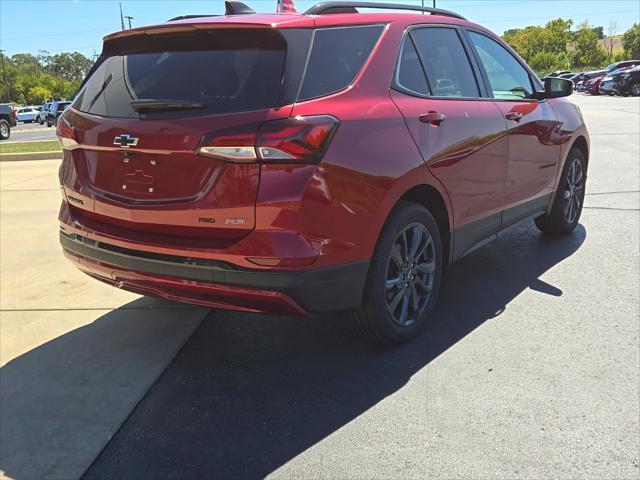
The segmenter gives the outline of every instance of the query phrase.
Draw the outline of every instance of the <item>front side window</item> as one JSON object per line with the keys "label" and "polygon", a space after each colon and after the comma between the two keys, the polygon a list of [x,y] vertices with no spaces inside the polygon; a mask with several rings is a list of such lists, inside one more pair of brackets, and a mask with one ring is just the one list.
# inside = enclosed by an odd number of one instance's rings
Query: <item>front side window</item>
{"label": "front side window", "polygon": [[494,98],[501,99],[524,99],[530,97],[533,92],[532,82],[528,72],[509,51],[488,36],[469,30],[469,36],[487,75]]}
{"label": "front side window", "polygon": [[454,28],[427,27],[412,30],[410,34],[417,48],[424,66],[433,96],[442,97],[464,98],[469,97],[473,98],[481,96],[479,90],[473,70],[457,32]]}

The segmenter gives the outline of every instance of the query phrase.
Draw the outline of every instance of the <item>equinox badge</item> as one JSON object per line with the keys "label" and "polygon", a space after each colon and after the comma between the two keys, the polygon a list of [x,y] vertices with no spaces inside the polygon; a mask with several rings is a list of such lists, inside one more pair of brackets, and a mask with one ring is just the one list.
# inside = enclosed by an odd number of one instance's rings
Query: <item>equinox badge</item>
{"label": "equinox badge", "polygon": [[139,139],[135,137],[133,137],[127,134],[121,134],[120,136],[116,136],[113,143],[114,145],[118,145],[123,148],[128,148],[131,146],[137,146],[138,141]]}

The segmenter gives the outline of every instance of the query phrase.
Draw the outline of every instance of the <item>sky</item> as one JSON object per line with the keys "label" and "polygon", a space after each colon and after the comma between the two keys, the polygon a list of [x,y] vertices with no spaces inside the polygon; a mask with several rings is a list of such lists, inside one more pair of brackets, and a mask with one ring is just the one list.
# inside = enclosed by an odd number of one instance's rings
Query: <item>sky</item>
{"label": "sky", "polygon": [[[118,0],[38,0],[0,0],[0,48],[9,56],[18,53],[28,53],[37,54],[40,49],[52,53],[79,51],[89,57],[101,51],[102,36],[121,29]],[[603,26],[606,33],[611,23],[615,21],[617,33],[622,33],[634,23],[640,21],[640,0],[436,0],[436,7],[456,11],[472,21],[481,24],[499,34],[510,28],[517,28],[529,25],[542,25],[552,18],[571,18],[577,24],[587,20],[592,26]],[[179,0],[121,0],[123,13],[132,17],[132,27],[160,23],[176,16],[186,14],[221,14],[224,9],[224,2],[220,0],[183,1]],[[245,0],[249,6],[258,12],[275,12],[276,0]],[[296,0],[297,9],[302,12],[317,2]],[[420,4],[420,0],[387,0],[393,3],[407,3]],[[424,0],[426,6],[431,6],[433,0]]]}

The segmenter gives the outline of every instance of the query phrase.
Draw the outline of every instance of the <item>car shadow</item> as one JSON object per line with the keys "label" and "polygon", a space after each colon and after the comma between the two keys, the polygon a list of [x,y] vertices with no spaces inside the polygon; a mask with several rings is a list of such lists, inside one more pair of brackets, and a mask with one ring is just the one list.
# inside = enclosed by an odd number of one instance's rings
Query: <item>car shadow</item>
{"label": "car shadow", "polygon": [[447,273],[439,304],[427,331],[412,342],[393,348],[371,345],[347,334],[344,320],[339,314],[305,318],[272,317],[212,311],[86,474],[85,478],[194,478],[215,476],[219,478],[263,478],[368,410],[404,386],[412,376],[441,354],[487,321],[497,321],[513,299],[526,289],[532,289],[544,295],[562,296],[563,292],[539,277],[574,253],[586,239],[585,229],[580,225],[572,235],[560,238],[542,237],[532,224],[527,224],[451,266]]}
{"label": "car shadow", "polygon": [[[11,320],[2,314],[1,335],[5,335],[9,329],[14,329],[10,335],[24,344],[32,335],[36,338],[58,321],[63,325],[81,325],[8,361],[0,369],[0,478],[26,479],[45,478],[80,478],[138,402],[153,384],[208,312],[204,309],[143,296],[109,312],[88,310],[38,310],[17,312]],[[11,355],[11,340],[2,338],[3,355]],[[92,315],[98,316],[90,322]]]}

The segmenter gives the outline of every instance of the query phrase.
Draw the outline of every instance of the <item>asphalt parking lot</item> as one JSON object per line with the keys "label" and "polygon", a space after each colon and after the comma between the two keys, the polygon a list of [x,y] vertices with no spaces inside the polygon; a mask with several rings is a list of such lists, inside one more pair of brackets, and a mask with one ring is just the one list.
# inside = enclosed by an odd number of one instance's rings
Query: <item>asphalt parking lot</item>
{"label": "asphalt parking lot", "polygon": [[530,222],[455,264],[449,272],[429,331],[410,344],[392,349],[371,346],[347,334],[342,317],[287,318],[212,311],[145,298],[105,286],[80,274],[62,258],[57,240],[57,161],[0,162],[1,198],[0,472],[9,478],[259,478],[591,478],[640,479],[640,98],[591,97],[574,94],[572,98],[582,109],[592,138],[586,203],[580,226],[571,236],[554,240],[541,236]]}
{"label": "asphalt parking lot", "polygon": [[55,128],[33,122],[34,123],[19,123],[11,129],[11,138],[6,142],[20,142],[37,141],[54,140],[56,139]]}

